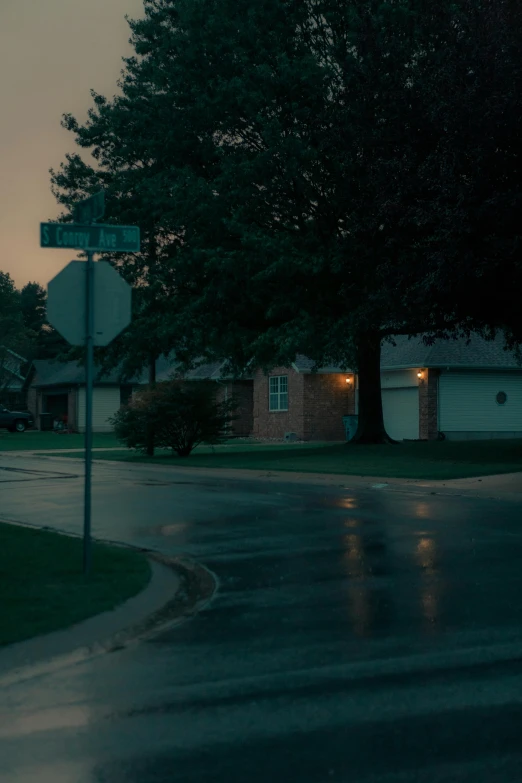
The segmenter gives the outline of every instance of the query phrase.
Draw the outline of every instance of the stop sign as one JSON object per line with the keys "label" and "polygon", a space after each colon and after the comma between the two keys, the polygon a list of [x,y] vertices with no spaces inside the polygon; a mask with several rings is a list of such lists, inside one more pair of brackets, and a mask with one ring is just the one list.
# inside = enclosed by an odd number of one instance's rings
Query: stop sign
{"label": "stop sign", "polygon": [[[71,262],[48,283],[47,317],[49,322],[70,344],[79,346],[85,344],[86,336],[86,280],[87,262],[75,260]],[[107,346],[131,321],[131,287],[108,262],[96,262],[94,266],[94,346]]]}

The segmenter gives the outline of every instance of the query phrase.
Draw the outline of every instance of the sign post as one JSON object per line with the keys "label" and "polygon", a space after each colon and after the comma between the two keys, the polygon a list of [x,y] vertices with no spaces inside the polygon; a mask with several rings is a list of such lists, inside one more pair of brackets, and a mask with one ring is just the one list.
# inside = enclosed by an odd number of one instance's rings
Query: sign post
{"label": "sign post", "polygon": [[71,261],[48,285],[48,320],[71,344],[85,346],[86,407],[85,422],[85,470],[84,493],[83,548],[83,568],[85,575],[91,571],[92,446],[94,363],[94,345],[108,345],[131,321],[131,288],[108,263],[94,263],[94,253],[106,251],[121,252],[140,252],[140,229],[135,226],[94,225],[94,221],[104,215],[104,193],[101,192],[75,206],[74,217],[81,222],[74,224],[42,223],[40,227],[41,247],[83,249],[87,254],[87,262]]}
{"label": "sign post", "polygon": [[90,250],[87,254],[86,285],[86,299],[85,306],[86,316],[85,335],[86,357],[86,412],[85,435],[85,460],[84,493],[83,568],[85,574],[90,573],[91,565],[91,520],[92,476],[92,430],[93,406],[94,345],[94,254]]}

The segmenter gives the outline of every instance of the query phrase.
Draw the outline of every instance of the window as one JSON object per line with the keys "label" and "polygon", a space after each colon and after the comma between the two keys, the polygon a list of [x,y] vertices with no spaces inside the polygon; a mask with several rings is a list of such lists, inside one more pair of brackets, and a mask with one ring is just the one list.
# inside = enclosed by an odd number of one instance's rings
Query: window
{"label": "window", "polygon": [[269,378],[269,411],[288,411],[288,376],[274,376]]}

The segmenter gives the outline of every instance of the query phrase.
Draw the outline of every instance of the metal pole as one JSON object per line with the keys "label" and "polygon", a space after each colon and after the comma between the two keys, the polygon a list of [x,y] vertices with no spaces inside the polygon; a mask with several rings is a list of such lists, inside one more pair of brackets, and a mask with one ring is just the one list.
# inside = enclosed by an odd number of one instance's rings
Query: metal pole
{"label": "metal pole", "polygon": [[89,574],[91,567],[91,496],[92,474],[92,424],[93,402],[94,346],[94,260],[92,251],[87,253],[86,281],[86,355],[85,359],[86,375],[86,408],[85,431],[85,472],[84,495],[84,524],[83,555],[83,569],[85,574]]}

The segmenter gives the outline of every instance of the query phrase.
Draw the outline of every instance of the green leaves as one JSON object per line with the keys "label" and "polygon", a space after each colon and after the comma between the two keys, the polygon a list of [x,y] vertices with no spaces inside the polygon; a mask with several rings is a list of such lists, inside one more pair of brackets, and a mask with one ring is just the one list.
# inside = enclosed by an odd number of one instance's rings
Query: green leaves
{"label": "green leaves", "polygon": [[130,404],[120,409],[111,421],[114,426],[116,436],[130,448],[146,451],[150,435],[152,432],[155,445],[160,448],[172,449],[181,457],[188,456],[195,447],[201,443],[218,444],[225,440],[226,427],[234,418],[233,413],[238,403],[233,399],[216,401],[217,387],[215,383],[203,381],[191,382],[182,382],[174,381],[161,383],[153,388],[136,393]]}

